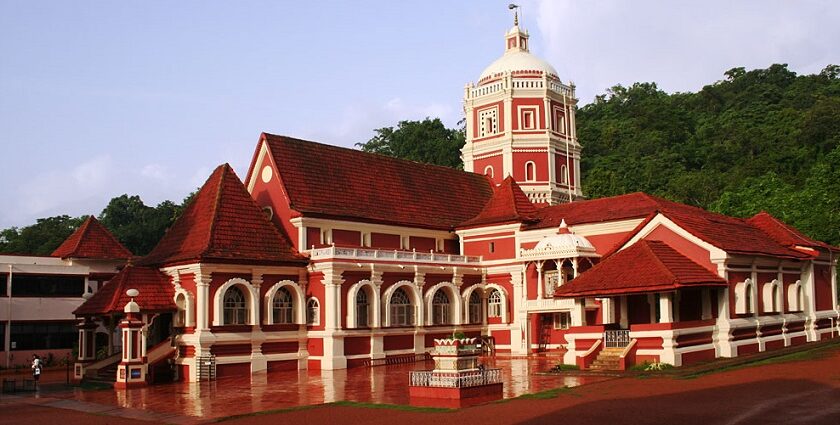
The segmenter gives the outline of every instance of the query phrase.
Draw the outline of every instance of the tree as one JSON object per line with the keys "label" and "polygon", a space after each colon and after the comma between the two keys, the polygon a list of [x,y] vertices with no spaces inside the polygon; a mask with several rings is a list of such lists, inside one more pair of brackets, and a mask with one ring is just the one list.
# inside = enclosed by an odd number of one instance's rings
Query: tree
{"label": "tree", "polygon": [[36,219],[36,224],[21,228],[13,227],[0,231],[0,253],[39,255],[49,255],[68,237],[80,226],[87,216],[73,218],[67,215]]}
{"label": "tree", "polygon": [[181,206],[170,201],[163,201],[155,207],[146,206],[140,197],[124,194],[118,197],[113,198],[100,214],[100,220],[129,250],[138,255],[144,255],[151,251],[180,213]]}
{"label": "tree", "polygon": [[433,119],[427,118],[422,121],[400,121],[396,127],[385,127],[374,130],[376,135],[365,143],[355,143],[362,151],[386,155],[415,161],[461,169],[464,167],[460,157],[460,150],[465,143],[464,132],[453,129],[447,129],[438,118]]}

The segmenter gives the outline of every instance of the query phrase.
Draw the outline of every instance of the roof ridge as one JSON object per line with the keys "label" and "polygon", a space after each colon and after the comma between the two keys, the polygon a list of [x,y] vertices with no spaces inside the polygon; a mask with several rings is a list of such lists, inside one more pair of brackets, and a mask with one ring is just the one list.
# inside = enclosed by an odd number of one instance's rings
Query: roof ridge
{"label": "roof ridge", "polygon": [[[333,145],[294,137],[263,132],[263,134],[280,141],[286,141],[308,143],[326,147],[326,148],[350,152],[355,154],[368,155],[386,159],[390,161],[416,165],[438,169],[446,172],[479,176],[485,175],[446,166],[417,161],[388,155],[375,152],[369,152],[342,146]],[[268,141],[268,137],[265,139]]]}
{"label": "roof ridge", "polygon": [[643,239],[639,242],[644,242],[646,248],[654,258],[661,271],[671,278],[672,283],[676,284],[679,283],[679,279],[662,260],[654,249],[654,245],[673,251],[679,255],[688,259],[688,258],[679,253],[664,241],[656,240],[647,240]]}
{"label": "roof ridge", "polygon": [[208,254],[213,243],[215,234],[216,225],[218,221],[221,208],[220,209],[224,182],[227,171],[230,167],[229,163],[225,163],[218,166],[217,169],[221,168],[220,174],[218,178],[217,186],[213,206],[213,217],[209,225],[207,241],[201,253],[203,255]]}

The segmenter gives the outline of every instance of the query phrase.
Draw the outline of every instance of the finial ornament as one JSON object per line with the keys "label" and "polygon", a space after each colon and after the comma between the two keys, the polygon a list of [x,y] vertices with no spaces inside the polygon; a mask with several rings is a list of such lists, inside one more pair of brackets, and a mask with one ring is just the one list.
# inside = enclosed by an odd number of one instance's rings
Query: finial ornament
{"label": "finial ornament", "polygon": [[508,5],[509,10],[514,10],[514,26],[518,26],[519,21],[518,20],[518,8],[521,6],[512,3]]}

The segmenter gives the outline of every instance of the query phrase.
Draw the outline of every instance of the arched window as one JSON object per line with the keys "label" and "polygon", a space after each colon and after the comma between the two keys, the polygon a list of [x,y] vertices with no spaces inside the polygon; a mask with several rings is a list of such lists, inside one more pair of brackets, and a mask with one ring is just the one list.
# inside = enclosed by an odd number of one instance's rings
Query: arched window
{"label": "arched window", "polygon": [[414,324],[413,313],[413,307],[409,298],[403,288],[398,288],[392,295],[390,301],[390,326],[409,326]]}
{"label": "arched window", "polygon": [[474,324],[481,323],[482,319],[481,309],[481,298],[477,291],[473,291],[469,298],[468,307],[469,323]]}
{"label": "arched window", "polygon": [[432,302],[432,314],[433,324],[437,325],[440,324],[450,324],[450,300],[446,293],[442,290],[437,290],[434,295]]}
{"label": "arched window", "polygon": [[284,287],[280,287],[277,291],[274,297],[272,306],[273,322],[275,324],[290,324],[294,323],[293,306],[292,296],[288,289]]}
{"label": "arched window", "polygon": [[177,315],[176,320],[175,326],[180,327],[186,326],[186,296],[182,293],[176,296]]}
{"label": "arched window", "polygon": [[320,306],[318,300],[315,298],[310,298],[307,303],[307,325],[319,325],[320,321]]}
{"label": "arched window", "polygon": [[502,317],[502,296],[499,290],[493,289],[490,293],[488,300],[488,317]]}
{"label": "arched window", "polygon": [[525,165],[525,181],[535,181],[536,179],[536,166],[534,162],[532,161],[528,161]]}
{"label": "arched window", "polygon": [[561,164],[560,169],[560,183],[565,185],[568,184],[568,169],[566,165],[565,164]]}
{"label": "arched window", "polygon": [[752,285],[748,284],[745,288],[745,313],[750,314],[754,312],[753,307],[753,292]]}
{"label": "arched window", "polygon": [[248,324],[248,317],[249,313],[246,299],[241,289],[237,286],[231,286],[226,292],[224,296],[224,312],[223,316],[225,325],[241,325]]}
{"label": "arched window", "polygon": [[492,166],[489,165],[485,167],[484,171],[484,175],[488,176],[492,178],[494,177],[494,170]]}
{"label": "arched window", "polygon": [[795,312],[804,310],[804,290],[802,286],[800,281],[797,281],[788,287],[787,293],[788,305],[788,311]]}
{"label": "arched window", "polygon": [[368,295],[363,287],[358,290],[356,297],[356,323],[357,327],[366,327],[370,326],[369,320],[369,316],[370,305],[368,299]]}
{"label": "arched window", "polygon": [[735,314],[753,314],[755,311],[755,302],[753,293],[754,285],[751,279],[748,279],[743,282],[737,283],[735,287]]}

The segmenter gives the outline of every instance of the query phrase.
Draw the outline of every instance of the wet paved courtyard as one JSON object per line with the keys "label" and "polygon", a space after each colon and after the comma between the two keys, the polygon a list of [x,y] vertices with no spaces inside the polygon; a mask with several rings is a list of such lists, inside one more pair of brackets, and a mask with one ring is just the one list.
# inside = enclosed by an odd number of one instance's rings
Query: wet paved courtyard
{"label": "wet paved courtyard", "polygon": [[[168,384],[128,390],[75,391],[57,396],[86,402],[208,419],[254,412],[341,401],[349,401],[394,404],[409,404],[408,374],[410,370],[432,369],[432,362],[419,363],[330,371],[281,371],[251,376],[223,378],[213,382]],[[526,359],[485,359],[486,366],[501,368],[504,378],[504,397],[509,398],[564,386],[570,387],[603,380],[609,378],[586,376],[551,376],[535,374],[548,370],[556,363],[556,359],[530,358]]]}

